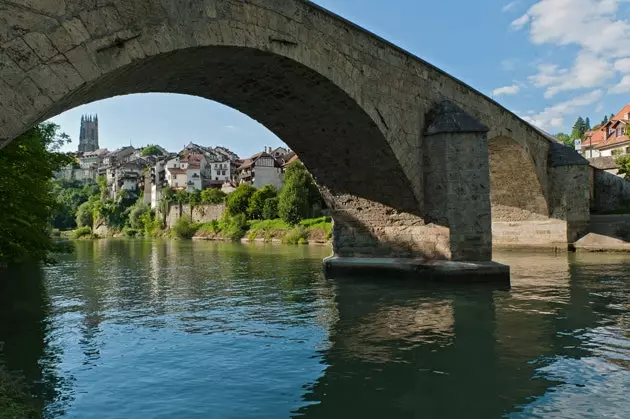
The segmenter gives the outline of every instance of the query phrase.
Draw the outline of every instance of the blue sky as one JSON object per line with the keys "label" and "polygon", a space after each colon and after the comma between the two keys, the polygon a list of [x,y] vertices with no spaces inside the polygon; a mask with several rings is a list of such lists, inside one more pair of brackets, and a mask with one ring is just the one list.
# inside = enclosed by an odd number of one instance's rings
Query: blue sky
{"label": "blue sky", "polygon": [[[606,114],[616,112],[627,103],[630,90],[630,0],[441,0],[432,2],[413,0],[317,0],[319,4],[398,45],[492,97],[517,114],[549,132],[568,131],[578,115],[588,116],[594,124]],[[53,118],[74,141],[67,149],[76,149],[81,113],[99,113],[100,145],[111,149],[131,143],[137,146],[158,143],[175,152],[191,141],[208,145],[225,145],[244,157],[267,147],[281,145],[281,141],[262,126],[239,112],[207,100],[188,96],[151,94],[120,97],[81,106]]]}

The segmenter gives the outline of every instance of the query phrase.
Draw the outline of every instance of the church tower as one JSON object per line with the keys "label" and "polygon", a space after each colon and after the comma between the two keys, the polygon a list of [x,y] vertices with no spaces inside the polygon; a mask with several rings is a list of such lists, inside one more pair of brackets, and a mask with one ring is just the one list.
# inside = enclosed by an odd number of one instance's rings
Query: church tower
{"label": "church tower", "polygon": [[98,136],[98,115],[91,116],[93,115],[84,116],[83,115],[81,119],[81,125],[78,149],[78,152],[90,152],[95,151],[99,149]]}

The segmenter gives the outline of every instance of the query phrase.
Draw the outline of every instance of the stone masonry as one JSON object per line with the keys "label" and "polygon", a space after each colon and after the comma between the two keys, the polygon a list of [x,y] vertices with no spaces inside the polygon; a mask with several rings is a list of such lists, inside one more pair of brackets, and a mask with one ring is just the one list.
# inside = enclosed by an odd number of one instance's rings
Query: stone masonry
{"label": "stone masonry", "polygon": [[[369,256],[368,248],[383,249],[376,252],[445,258],[477,257],[483,260],[490,258],[486,245],[490,234],[484,200],[479,198],[489,164],[492,213],[501,214],[503,222],[558,218],[562,223],[581,222],[581,204],[572,203],[562,189],[565,181],[582,168],[556,170],[550,163],[560,151],[549,138],[490,99],[433,66],[312,3],[300,0],[199,0],[192,2],[163,0],[0,0],[0,148],[33,125],[76,106],[117,95],[148,92],[167,92],[189,94],[215,100],[248,114],[282,138],[300,157],[321,185],[328,189],[337,210],[335,232],[350,231],[364,238],[362,251],[351,252]],[[468,135],[441,132],[438,140],[430,138],[431,113],[446,100],[488,129],[488,133]],[[468,217],[460,218],[465,208],[456,208],[451,197],[463,191],[475,202]],[[527,177],[527,199],[516,199],[507,181]],[[493,151],[506,154],[509,147],[519,152],[516,160],[493,159]],[[428,164],[448,176],[440,179],[425,169]],[[362,215],[367,205],[376,209],[372,216]],[[483,246],[478,255],[464,249]],[[359,225],[369,228],[369,234],[362,234]],[[339,235],[338,243],[351,241]],[[444,202],[433,202],[437,193]],[[437,216],[436,207],[447,212]],[[583,200],[579,190],[574,200]],[[441,169],[437,162],[449,163]]]}

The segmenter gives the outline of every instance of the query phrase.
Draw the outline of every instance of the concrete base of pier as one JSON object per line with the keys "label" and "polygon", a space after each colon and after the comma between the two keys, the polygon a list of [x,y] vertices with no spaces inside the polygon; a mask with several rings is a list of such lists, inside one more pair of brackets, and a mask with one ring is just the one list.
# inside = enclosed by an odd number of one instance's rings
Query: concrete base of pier
{"label": "concrete base of pier", "polygon": [[391,279],[410,279],[426,281],[473,283],[489,283],[509,285],[510,281],[510,271],[509,266],[494,262],[465,262],[440,260],[436,261],[417,259],[387,258],[359,258],[331,256],[323,260],[325,276],[330,279],[337,279],[347,277],[359,277]]}

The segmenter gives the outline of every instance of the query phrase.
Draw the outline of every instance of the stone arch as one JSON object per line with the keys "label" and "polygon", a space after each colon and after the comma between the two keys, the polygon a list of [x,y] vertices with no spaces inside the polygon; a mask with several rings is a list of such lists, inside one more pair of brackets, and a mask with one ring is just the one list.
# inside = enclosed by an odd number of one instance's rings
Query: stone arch
{"label": "stone arch", "polygon": [[[415,190],[410,179],[405,173],[382,128],[387,124],[351,77],[352,68],[347,63],[335,60],[341,55],[318,42],[317,30],[295,24],[304,18],[303,2],[267,5],[254,2],[205,0],[189,5],[155,0],[86,2],[67,0],[54,7],[47,1],[32,0],[25,6],[18,6],[11,0],[0,1],[0,23],[14,23],[1,40],[10,39],[0,51],[0,62],[12,71],[9,84],[3,76],[1,80],[0,137],[10,140],[35,123],[78,105],[117,95],[147,92],[169,92],[196,95],[226,104],[254,118],[281,138],[298,153],[320,183],[335,195],[350,195],[381,203],[401,211],[421,214],[420,192]],[[387,176],[372,176],[373,182],[364,182],[375,169]]]}
{"label": "stone arch", "polygon": [[549,218],[549,211],[546,192],[538,178],[536,167],[529,153],[517,141],[505,136],[497,136],[489,140],[489,157],[491,192],[492,216],[493,221],[520,221],[545,220]]}

